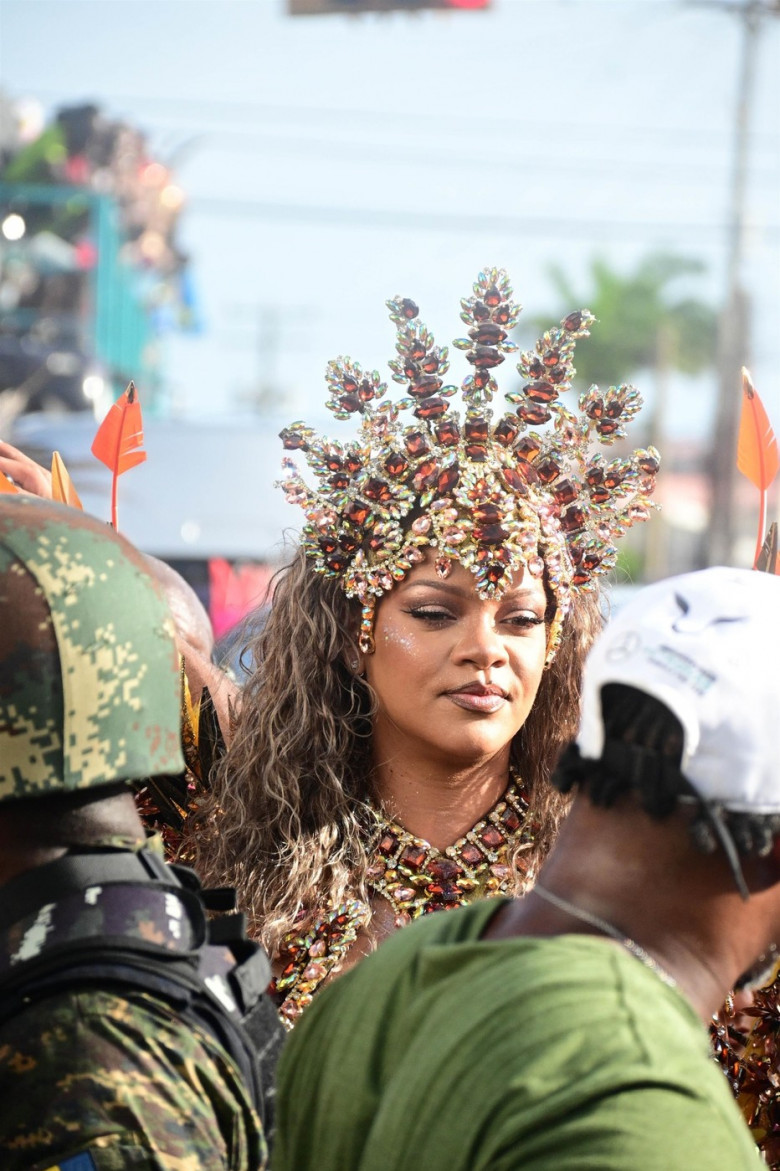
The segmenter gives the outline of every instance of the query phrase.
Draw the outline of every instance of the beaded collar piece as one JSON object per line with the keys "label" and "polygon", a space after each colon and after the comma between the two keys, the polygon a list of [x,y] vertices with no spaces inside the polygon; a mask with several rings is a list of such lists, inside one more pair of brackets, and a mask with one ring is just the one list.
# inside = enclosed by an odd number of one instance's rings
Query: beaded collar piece
{"label": "beaded collar piece", "polygon": [[[394,910],[397,928],[425,914],[465,905],[480,898],[522,893],[529,879],[525,860],[537,827],[528,815],[528,804],[520,786],[514,779],[499,802],[463,837],[442,852],[409,832],[374,806],[370,808],[373,823],[366,882],[371,895],[384,897]],[[290,1028],[330,973],[338,969],[361,929],[369,925],[372,911],[368,904],[354,898],[316,916],[301,933],[290,932],[281,947],[282,971],[272,985],[284,1023]]]}
{"label": "beaded collar piece", "polygon": [[[468,336],[454,341],[474,370],[460,385],[464,417],[449,407],[459,388],[443,383],[449,365],[447,348],[436,345],[414,302],[400,296],[387,303],[397,330],[396,357],[389,363],[393,380],[405,386],[406,395],[393,402],[377,372],[367,372],[346,356],[327,366],[328,407],[338,419],[359,418],[357,439],[343,443],[318,435],[301,421],[280,433],[286,450],[302,450],[319,486],[308,485],[291,459],[285,458],[283,487],[288,501],[302,507],[306,518],[301,541],[317,572],[339,578],[347,595],[357,597],[364,606],[364,649],[369,650],[375,601],[422,559],[424,546],[436,548],[436,570],[445,577],[454,560],[474,572],[480,597],[499,597],[512,573],[520,570],[546,578],[557,605],[549,642],[552,655],[572,591],[591,588],[595,577],[614,566],[617,538],[636,521],[647,519],[660,456],[653,447],[607,462],[601,453],[589,454],[594,441],[607,446],[625,435],[625,426],[642,406],[638,392],[626,384],[603,392],[594,386],[579,396],[579,414],[563,403],[574,376],[573,350],[595,319],[587,310],[572,313],[538,340],[535,349],[521,354],[517,367],[523,385],[505,394],[513,409],[494,420],[490,404],[499,389],[492,372],[517,347],[508,337],[520,313],[504,270],[490,269],[479,274],[471,296],[460,302]],[[414,420],[404,426],[399,417],[409,411]]]}

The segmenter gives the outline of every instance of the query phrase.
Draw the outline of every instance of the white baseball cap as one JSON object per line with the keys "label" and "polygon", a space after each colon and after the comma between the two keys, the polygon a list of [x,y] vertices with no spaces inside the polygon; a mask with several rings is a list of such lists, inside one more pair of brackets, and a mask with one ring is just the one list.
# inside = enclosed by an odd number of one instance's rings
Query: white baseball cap
{"label": "white baseball cap", "polygon": [[756,571],[718,567],[671,578],[645,588],[606,627],[588,657],[584,672],[581,725],[576,741],[582,758],[599,759],[605,740],[601,698],[602,687],[612,683],[628,685],[657,698],[675,714],[684,729],[684,747],[680,770],[703,801],[732,811],[757,814],[780,814],[780,577]]}

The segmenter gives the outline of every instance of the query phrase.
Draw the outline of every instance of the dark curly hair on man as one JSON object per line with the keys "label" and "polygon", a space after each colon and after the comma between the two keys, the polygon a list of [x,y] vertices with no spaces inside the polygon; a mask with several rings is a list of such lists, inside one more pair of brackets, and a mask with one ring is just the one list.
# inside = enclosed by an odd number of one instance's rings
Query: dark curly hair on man
{"label": "dark curly hair on man", "polygon": [[552,782],[565,795],[576,789],[586,794],[594,806],[611,807],[622,797],[632,794],[643,810],[656,819],[662,819],[672,814],[681,802],[695,807],[689,831],[696,846],[703,853],[713,853],[720,843],[728,850],[720,831],[725,827],[740,855],[764,857],[772,850],[775,838],[780,834],[780,816],[739,813],[720,808],[714,809],[702,802],[680,769],[685,739],[682,725],[672,711],[656,698],[638,689],[622,684],[606,684],[601,692],[605,737],[601,758],[585,759],[574,742],[563,752]]}

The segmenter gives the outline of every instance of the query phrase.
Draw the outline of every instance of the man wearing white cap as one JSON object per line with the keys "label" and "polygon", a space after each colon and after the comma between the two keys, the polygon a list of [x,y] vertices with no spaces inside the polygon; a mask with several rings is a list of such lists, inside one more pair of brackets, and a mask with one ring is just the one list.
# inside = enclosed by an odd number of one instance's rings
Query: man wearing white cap
{"label": "man wearing white cap", "polygon": [[763,1165],[722,1074],[710,1056],[705,1026],[732,987],[750,982],[771,967],[780,931],[780,759],[776,746],[780,704],[780,578],[751,571],[712,569],[649,586],[607,627],[585,666],[582,729],[558,768],[557,784],[575,794],[570,814],[533,891],[524,900],[495,900],[414,923],[324,993],[293,1033],[281,1066],[276,1171],[402,1171],[415,1166],[430,1171],[739,1171]]}

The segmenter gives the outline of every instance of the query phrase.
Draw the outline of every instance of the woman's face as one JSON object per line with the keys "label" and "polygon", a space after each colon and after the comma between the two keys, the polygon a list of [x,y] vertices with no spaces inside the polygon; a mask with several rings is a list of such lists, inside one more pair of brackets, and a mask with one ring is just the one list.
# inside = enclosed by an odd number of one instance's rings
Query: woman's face
{"label": "woman's face", "polygon": [[509,752],[511,740],[526,720],[537,693],[545,662],[547,635],[545,616],[548,604],[543,581],[530,575],[515,575],[499,600],[481,600],[476,591],[474,575],[455,562],[446,580],[436,574],[430,554],[378,603],[375,624],[375,653],[364,658],[366,677],[376,695],[377,707],[373,728],[374,754],[377,765],[411,754],[419,761],[465,767]]}

